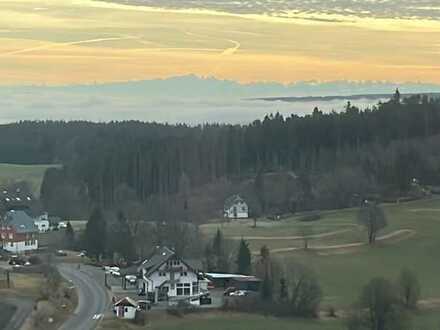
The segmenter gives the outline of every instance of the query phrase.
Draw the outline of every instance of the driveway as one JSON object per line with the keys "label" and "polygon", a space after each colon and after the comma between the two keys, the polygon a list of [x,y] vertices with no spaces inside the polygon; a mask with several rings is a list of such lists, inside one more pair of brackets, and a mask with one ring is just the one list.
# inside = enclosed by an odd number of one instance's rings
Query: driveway
{"label": "driveway", "polygon": [[64,278],[70,281],[77,289],[79,299],[77,308],[71,318],[64,323],[60,330],[86,330],[95,329],[102,318],[110,309],[110,300],[107,290],[104,285],[104,276],[102,271],[95,267],[83,265],[78,269],[76,264],[59,264],[57,267]]}

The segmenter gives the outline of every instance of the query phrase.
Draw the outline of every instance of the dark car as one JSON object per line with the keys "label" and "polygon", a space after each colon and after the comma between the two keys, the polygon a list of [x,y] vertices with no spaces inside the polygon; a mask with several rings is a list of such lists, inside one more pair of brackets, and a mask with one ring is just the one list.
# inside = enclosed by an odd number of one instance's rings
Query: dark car
{"label": "dark car", "polygon": [[138,303],[139,308],[142,310],[150,310],[151,308],[151,301],[147,300],[139,300]]}
{"label": "dark car", "polygon": [[208,305],[212,304],[212,299],[209,293],[207,293],[200,296],[200,305]]}
{"label": "dark car", "polygon": [[57,256],[63,257],[68,255],[67,254],[65,251],[61,250],[57,250],[55,253],[56,257]]}
{"label": "dark car", "polygon": [[9,260],[8,264],[11,265],[24,265],[26,261],[18,256],[11,256],[11,258]]}

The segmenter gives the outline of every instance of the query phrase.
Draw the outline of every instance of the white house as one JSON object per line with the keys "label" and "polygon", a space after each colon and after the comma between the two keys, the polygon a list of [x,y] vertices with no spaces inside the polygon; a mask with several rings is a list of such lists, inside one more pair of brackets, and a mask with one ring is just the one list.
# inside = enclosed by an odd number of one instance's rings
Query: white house
{"label": "white house", "polygon": [[37,226],[40,233],[43,233],[48,231],[50,227],[49,219],[47,211],[41,215],[35,218],[34,220],[34,224]]}
{"label": "white house", "polygon": [[248,218],[248,214],[249,210],[247,203],[238,195],[234,195],[226,199],[226,200],[224,204],[224,216],[225,218],[236,219],[243,219]]}
{"label": "white house", "polygon": [[11,210],[6,215],[4,219],[0,224],[0,242],[3,249],[13,253],[20,253],[38,249],[38,229],[33,220],[27,213],[21,210],[16,210],[18,211]]}
{"label": "white house", "polygon": [[128,297],[126,297],[121,299],[114,304],[114,311],[116,315],[118,318],[127,319],[135,319],[136,313],[138,309],[138,303],[136,302],[132,299]]}
{"label": "white house", "polygon": [[198,273],[195,269],[182,259],[176,255],[174,251],[166,247],[157,247],[153,255],[139,266],[138,270],[142,275],[141,288],[146,294],[149,300],[156,302],[160,300],[172,300],[178,298],[189,298],[199,294],[199,284]]}

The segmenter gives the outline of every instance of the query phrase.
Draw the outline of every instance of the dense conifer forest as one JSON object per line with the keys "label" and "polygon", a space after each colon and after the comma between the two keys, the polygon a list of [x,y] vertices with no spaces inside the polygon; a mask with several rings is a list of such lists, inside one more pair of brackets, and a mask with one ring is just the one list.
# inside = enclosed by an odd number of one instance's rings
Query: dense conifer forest
{"label": "dense conifer forest", "polygon": [[75,211],[97,205],[107,208],[118,207],[119,201],[128,199],[144,204],[157,199],[161,200],[188,193],[190,186],[192,190],[224,180],[235,182],[254,179],[258,173],[294,173],[300,193],[293,193],[285,198],[286,204],[296,197],[295,209],[335,208],[349,206],[355,197],[371,194],[383,196],[407,194],[412,188],[413,179],[424,185],[437,185],[440,181],[440,101],[423,96],[412,96],[403,100],[397,91],[393,98],[370,109],[360,109],[348,103],[343,112],[324,113],[315,108],[312,114],[302,117],[293,114],[287,118],[277,113],[245,125],[221,125],[213,124],[196,126],[159,124],[133,121],[103,123],[48,121],[28,121],[0,126],[0,162],[30,164],[62,163],[64,169],[50,169],[46,174],[41,190],[42,199],[48,209],[57,209],[61,200],[69,200]]}

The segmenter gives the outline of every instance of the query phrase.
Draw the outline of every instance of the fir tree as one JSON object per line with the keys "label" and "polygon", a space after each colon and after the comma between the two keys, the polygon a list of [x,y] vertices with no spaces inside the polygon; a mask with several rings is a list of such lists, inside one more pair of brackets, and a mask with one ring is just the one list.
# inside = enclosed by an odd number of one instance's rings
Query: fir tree
{"label": "fir tree", "polygon": [[240,242],[237,259],[238,271],[239,274],[243,274],[247,275],[250,274],[251,266],[251,253],[249,249],[249,244],[242,238]]}
{"label": "fir tree", "polygon": [[100,256],[105,253],[106,243],[106,226],[101,210],[98,208],[96,208],[91,215],[86,227],[85,234],[85,245],[88,251],[89,255],[94,256],[99,261]]}
{"label": "fir tree", "polygon": [[65,244],[68,249],[70,249],[74,248],[75,242],[75,234],[72,226],[70,222],[71,221],[68,221],[65,233]]}

